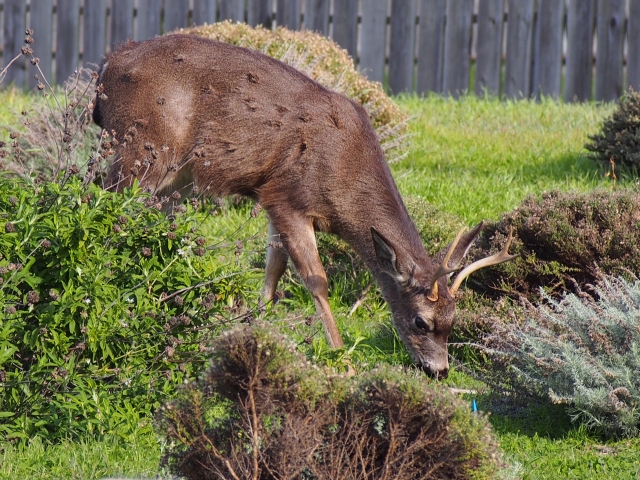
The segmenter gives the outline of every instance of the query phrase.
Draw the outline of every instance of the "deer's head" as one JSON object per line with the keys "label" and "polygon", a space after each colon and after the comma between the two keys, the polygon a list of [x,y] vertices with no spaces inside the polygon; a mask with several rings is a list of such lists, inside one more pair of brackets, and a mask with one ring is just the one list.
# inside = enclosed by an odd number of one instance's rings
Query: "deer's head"
{"label": "deer's head", "polygon": [[431,264],[420,265],[409,259],[400,260],[394,247],[372,227],[371,231],[376,255],[381,268],[393,281],[392,286],[387,286],[385,296],[391,307],[394,323],[399,335],[414,361],[419,366],[428,374],[438,379],[446,378],[449,370],[447,343],[449,334],[455,322],[455,296],[462,282],[473,272],[484,267],[508,261],[518,256],[507,254],[512,238],[511,231],[503,250],[492,256],[476,261],[460,271],[449,286],[449,280],[452,274],[461,268],[462,260],[483,226],[482,222],[469,232],[461,231],[452,243],[432,260]]}

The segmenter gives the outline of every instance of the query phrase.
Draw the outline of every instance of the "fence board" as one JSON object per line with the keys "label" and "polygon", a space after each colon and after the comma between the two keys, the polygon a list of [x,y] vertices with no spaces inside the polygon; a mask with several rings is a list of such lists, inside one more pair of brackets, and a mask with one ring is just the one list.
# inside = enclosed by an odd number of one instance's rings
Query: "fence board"
{"label": "fence board", "polygon": [[333,3],[333,32],[332,37],[334,41],[347,50],[352,57],[356,59],[357,53],[357,24],[358,4],[358,0],[340,0]]}
{"label": "fence board", "polygon": [[57,16],[56,55],[56,67],[54,79],[58,84],[62,84],[78,67],[79,55],[79,0],[58,0],[56,12]]}
{"label": "fence board", "polygon": [[446,5],[446,0],[421,0],[419,13],[418,40],[417,90],[419,93],[432,92],[442,93],[443,89],[444,40]]}
{"label": "fence board", "polygon": [[123,42],[133,38],[133,16],[134,4],[133,0],[118,0],[112,2],[111,11],[111,35],[110,46],[112,50]]}
{"label": "fence board", "polygon": [[457,0],[447,2],[444,53],[443,86],[443,93],[457,97],[462,93],[468,90],[469,84],[471,26],[473,7],[473,0]]}
{"label": "fence board", "polygon": [[326,36],[329,34],[329,6],[330,0],[305,0],[304,21],[304,28],[318,32]]}
{"label": "fence board", "polygon": [[[217,4],[216,0],[194,0],[191,25],[196,25],[211,24],[216,22],[216,8]],[[253,2],[257,4],[260,2]]]}
{"label": "fence board", "polygon": [[552,0],[539,0],[538,6],[537,23],[535,29],[533,59],[532,93],[538,98],[542,95],[549,95],[556,98],[560,95],[562,60],[563,21],[565,9],[564,1]]}
{"label": "fence board", "polygon": [[52,58],[53,32],[53,0],[39,0],[37,8],[30,8],[30,15],[29,28],[33,30],[34,43],[32,47],[34,50],[34,56],[39,57],[39,65],[42,75],[38,72],[36,68],[31,68],[27,70],[28,84],[30,88],[34,88],[38,82],[35,78],[36,74],[43,76],[49,81],[53,81]]}
{"label": "fence board", "polygon": [[596,100],[610,101],[616,99],[622,94],[623,86],[623,48],[624,36],[625,0],[598,1],[597,30],[597,40],[596,83],[595,96]]}
{"label": "fence board", "polygon": [[386,40],[385,40],[387,17],[387,0],[370,0],[362,11],[361,26],[360,52],[359,65],[358,69],[371,80],[381,82],[384,80],[385,57],[380,53],[385,51]]}
{"label": "fence board", "polygon": [[500,95],[500,76],[502,53],[503,26],[504,4],[503,0],[487,0],[479,2],[478,21],[478,33],[476,61],[475,93],[482,96],[485,91],[493,95]]}
{"label": "fence board", "polygon": [[166,33],[180,28],[188,27],[189,2],[188,0],[165,0],[164,32]]}
{"label": "fence board", "polygon": [[282,26],[292,30],[300,30],[301,9],[300,0],[277,0],[276,21],[277,26]]}
{"label": "fence board", "polygon": [[228,20],[235,22],[244,22],[244,0],[219,0],[219,21]]}
{"label": "fence board", "polygon": [[83,12],[83,46],[82,61],[83,65],[89,68],[94,68],[99,65],[106,50],[106,13],[107,7],[106,0],[92,0],[90,1],[85,1]]}
{"label": "fence board", "polygon": [[271,28],[272,24],[273,8],[272,0],[254,0],[248,2],[247,13],[247,23],[252,26],[262,25],[267,28]]}
{"label": "fence board", "polygon": [[510,0],[507,22],[507,50],[505,64],[505,79],[504,92],[506,97],[513,98],[527,97],[530,93],[531,65],[534,0]]}
{"label": "fence board", "polygon": [[627,62],[627,86],[631,88],[636,92],[640,91],[640,2],[631,0],[629,7],[628,29]]}
{"label": "fence board", "polygon": [[[3,61],[3,67],[9,64],[14,57],[21,53],[21,49],[25,37],[26,21],[26,6],[24,0],[5,0],[4,5],[4,38]],[[23,85],[25,79],[26,57],[21,57],[9,68],[4,79],[6,83],[13,82],[17,85]]]}
{"label": "fence board", "polygon": [[415,41],[416,9],[416,0],[391,0],[390,37],[389,71],[388,80],[389,88],[393,93],[408,92],[413,91],[413,80]]}
{"label": "fence board", "polygon": [[137,11],[134,21],[134,40],[139,41],[149,39],[161,33],[160,29],[161,21],[161,10],[162,4],[156,0],[138,0],[136,9]]}
{"label": "fence board", "polygon": [[587,101],[591,96],[592,70],[592,44],[594,9],[594,0],[569,0],[567,11],[567,49],[565,73],[565,88],[564,97],[565,101]]}

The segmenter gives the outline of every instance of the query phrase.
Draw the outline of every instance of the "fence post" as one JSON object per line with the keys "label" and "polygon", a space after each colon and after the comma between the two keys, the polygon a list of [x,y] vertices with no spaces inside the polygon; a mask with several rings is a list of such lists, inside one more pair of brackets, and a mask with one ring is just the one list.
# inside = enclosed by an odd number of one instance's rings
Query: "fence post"
{"label": "fence post", "polygon": [[230,20],[233,22],[244,22],[244,0],[219,0],[219,21]]}
{"label": "fence post", "polygon": [[110,48],[113,49],[126,40],[133,38],[133,8],[134,10],[133,0],[118,0],[112,2],[111,11],[111,37]]}
{"label": "fence post", "polygon": [[530,93],[532,43],[533,27],[533,10],[534,0],[510,0],[507,21],[507,48],[505,66],[505,96],[511,98],[528,97]]}
{"label": "fence post", "polygon": [[[39,0],[38,4],[38,8],[31,8],[30,13],[30,21],[29,28],[34,31],[34,43],[32,47],[34,48],[34,56],[39,57],[39,67],[47,81],[53,81],[52,59],[53,31],[53,0]],[[34,88],[38,83],[35,78],[36,74],[40,75],[36,68],[32,67],[28,72],[28,82],[29,88]]]}
{"label": "fence post", "polygon": [[[134,23],[134,34],[133,38],[137,41],[146,40],[160,34],[160,24],[162,3],[155,0],[138,0],[137,5],[137,14]],[[199,4],[204,2],[195,2]]]}
{"label": "fence post", "polygon": [[333,40],[348,51],[353,58],[355,63],[357,52],[357,26],[358,4],[358,0],[338,0],[334,2],[333,23]]}
{"label": "fence post", "polygon": [[640,89],[640,2],[631,0],[629,7],[628,32],[627,59],[627,87],[639,93]]}
{"label": "fence post", "polygon": [[78,68],[79,54],[79,0],[58,0],[57,5],[57,30],[55,82],[61,84]]}
{"label": "fence post", "polygon": [[433,92],[439,93],[443,92],[444,39],[446,12],[446,0],[420,0],[418,35],[417,91],[420,93]]}
{"label": "fence post", "polygon": [[300,8],[300,0],[277,0],[276,23],[278,27],[282,26],[292,30],[300,30],[300,17],[301,13]]}
{"label": "fence post", "polygon": [[409,92],[413,90],[413,76],[415,48],[416,2],[413,0],[391,0],[390,37],[389,72],[388,78],[389,84],[389,88],[392,93]]}
{"label": "fence post", "polygon": [[261,25],[266,28],[271,28],[272,24],[273,9],[272,0],[253,0],[248,3],[247,12],[247,23],[252,26],[256,26]]}
{"label": "fence post", "polygon": [[387,14],[387,0],[369,0],[365,8],[363,8],[361,22],[360,49],[360,56],[358,70],[371,80],[379,82],[384,82],[385,56],[385,45]]}
{"label": "fence post", "polygon": [[[5,0],[4,7],[4,38],[3,69],[15,57],[21,53],[21,49],[24,44],[26,25],[26,3],[22,0]],[[17,60],[8,70],[3,83],[13,82],[20,87],[24,86],[26,63],[26,58],[23,56]]]}
{"label": "fence post", "polygon": [[621,0],[598,1],[597,30],[596,86],[595,95],[596,100],[608,101],[615,100],[622,94],[623,86],[623,56],[625,1]]}
{"label": "fence post", "polygon": [[564,1],[552,0],[539,0],[533,51],[533,61],[532,92],[538,99],[542,95],[549,95],[556,98],[560,95],[562,60],[562,49],[563,21],[565,8]]}
{"label": "fence post", "polygon": [[473,0],[455,0],[447,2],[444,54],[443,85],[443,93],[451,95],[456,98],[461,94],[467,91],[469,87],[470,55],[471,26],[473,7]]}
{"label": "fence post", "polygon": [[484,0],[479,3],[478,19],[477,24],[478,32],[476,52],[476,74],[474,90],[477,95],[483,95],[487,92],[492,95],[500,95],[500,77],[502,54],[502,32],[504,12],[504,5],[503,0]]}
{"label": "fence post", "polygon": [[564,97],[565,101],[584,101],[591,98],[592,65],[592,47],[594,11],[594,0],[569,0],[567,12],[567,47],[565,77],[565,86]]}
{"label": "fence post", "polygon": [[304,21],[304,28],[310,30],[318,32],[328,37],[329,31],[328,25],[329,15],[329,6],[330,0],[305,0]]}
{"label": "fence post", "polygon": [[189,5],[188,0],[165,0],[164,9],[165,7],[164,24],[164,33],[167,33],[177,29],[187,27],[188,23]]}

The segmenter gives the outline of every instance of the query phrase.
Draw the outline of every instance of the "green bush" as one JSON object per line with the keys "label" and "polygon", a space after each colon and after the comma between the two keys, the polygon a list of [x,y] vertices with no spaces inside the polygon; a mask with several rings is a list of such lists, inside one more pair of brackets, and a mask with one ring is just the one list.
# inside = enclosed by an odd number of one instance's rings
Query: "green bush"
{"label": "green bush", "polygon": [[0,435],[6,438],[26,438],[37,434],[52,440],[77,434],[130,433],[184,380],[197,374],[207,361],[206,342],[243,312],[224,307],[243,295],[242,286],[248,274],[240,274],[231,262],[221,264],[195,228],[200,218],[190,205],[179,208],[175,217],[168,217],[151,206],[158,202],[134,188],[116,195],[93,185],[86,186],[74,175],[64,176],[65,181],[35,183],[19,178],[0,177],[0,376]]}
{"label": "green bush", "polygon": [[607,276],[596,288],[597,300],[583,292],[568,295],[558,301],[544,295],[545,304],[536,307],[529,305],[524,322],[503,322],[496,319],[492,334],[485,339],[485,350],[494,359],[492,379],[511,386],[514,394],[526,392],[570,407],[574,420],[608,436],[634,437],[640,435],[640,384],[638,380],[640,363],[640,281],[631,282]]}
{"label": "green bush", "polygon": [[513,211],[505,214],[501,219],[486,226],[470,252],[470,259],[478,259],[498,251],[503,246],[511,225],[514,230],[514,239],[510,252],[520,255],[514,261],[480,270],[469,278],[467,284],[476,290],[493,296],[510,295],[514,297],[522,295],[530,299],[538,298],[540,289],[553,296],[559,296],[567,291],[576,291],[576,286],[585,289],[602,277],[602,273],[615,275],[640,274],[640,251],[637,247],[640,243],[640,192],[634,189],[600,190],[584,193],[562,193],[556,191],[544,194],[540,197],[529,197]]}
{"label": "green bush", "polygon": [[640,168],[640,93],[629,90],[620,99],[616,109],[611,116],[605,119],[600,132],[589,136],[590,141],[584,147],[592,153],[592,158],[603,163],[610,169],[614,165],[624,165],[636,170]]}
{"label": "green bush", "polygon": [[310,77],[329,89],[342,93],[364,106],[368,113],[389,162],[403,158],[405,152],[403,140],[407,132],[407,115],[385,94],[382,84],[368,80],[356,70],[354,63],[348,52],[326,37],[311,31],[293,31],[282,27],[272,30],[261,26],[253,27],[243,23],[224,22],[178,30],[174,33],[194,34],[236,45],[257,50],[284,62],[305,73]]}
{"label": "green bush", "polygon": [[489,478],[498,468],[497,444],[484,417],[472,413],[469,405],[428,382],[421,374],[415,375],[389,368],[382,368],[354,377],[333,376],[306,361],[293,344],[261,326],[238,328],[214,340],[212,366],[199,382],[192,382],[181,389],[178,398],[162,408],[157,414],[158,430],[166,433],[168,442],[174,446],[166,455],[165,461],[172,471],[188,479],[239,478],[308,478],[322,479],[345,478],[415,479],[422,478]]}

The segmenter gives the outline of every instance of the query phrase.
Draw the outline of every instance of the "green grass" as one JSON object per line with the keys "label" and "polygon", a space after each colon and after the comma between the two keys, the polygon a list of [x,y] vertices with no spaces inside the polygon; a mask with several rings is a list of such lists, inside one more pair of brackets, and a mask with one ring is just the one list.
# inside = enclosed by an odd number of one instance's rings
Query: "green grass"
{"label": "green grass", "polygon": [[[403,195],[420,195],[448,214],[471,224],[482,219],[493,219],[515,207],[528,195],[550,190],[587,190],[599,186],[615,187],[599,166],[586,157],[584,146],[588,135],[596,132],[603,118],[612,111],[612,105],[566,104],[546,99],[539,103],[524,101],[512,102],[464,97],[458,101],[436,97],[423,98],[404,96],[397,101],[412,117],[409,156],[391,167]],[[505,412],[478,397],[480,410],[493,410],[491,421],[501,441],[513,478],[535,479],[586,478],[613,479],[640,478],[640,439],[606,442],[570,422],[564,409],[545,406]],[[164,446],[155,433],[142,433],[127,440],[111,437],[47,445],[36,439],[25,445],[0,444],[0,478],[60,478],[87,479],[119,475],[148,477],[160,474],[159,459]],[[354,364],[363,370],[380,363],[407,364],[411,361],[390,324],[388,308],[373,291],[351,318],[347,313],[368,282],[368,276],[355,274],[346,268],[330,270],[331,287],[330,302]],[[315,360],[329,364],[341,364],[340,355],[327,348],[320,322],[308,326],[305,319],[314,313],[313,301],[293,273],[288,272],[281,287],[289,296],[271,308],[266,318],[289,332]],[[251,205],[241,205],[208,219],[205,228],[211,243],[233,243],[239,238],[245,239],[245,248],[240,268],[256,270],[246,287],[250,301],[256,301],[261,287],[260,267],[266,235],[266,217],[250,218]],[[0,94],[0,124],[15,122],[8,113],[10,104],[19,111],[25,98],[8,89]],[[463,388],[478,388],[477,382],[464,373],[464,368],[455,366],[446,384]]]}

